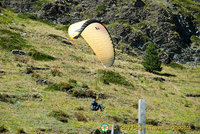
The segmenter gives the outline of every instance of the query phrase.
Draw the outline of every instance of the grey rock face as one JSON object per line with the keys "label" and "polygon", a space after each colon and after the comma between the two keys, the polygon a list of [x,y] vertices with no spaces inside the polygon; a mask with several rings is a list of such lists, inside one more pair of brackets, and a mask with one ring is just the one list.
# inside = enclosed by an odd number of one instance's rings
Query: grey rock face
{"label": "grey rock face", "polygon": [[13,8],[15,12],[19,13],[23,13],[32,12],[34,11],[34,2],[38,1],[36,0],[19,0],[21,1],[17,0],[3,0],[0,2],[0,6],[4,7],[5,8]]}

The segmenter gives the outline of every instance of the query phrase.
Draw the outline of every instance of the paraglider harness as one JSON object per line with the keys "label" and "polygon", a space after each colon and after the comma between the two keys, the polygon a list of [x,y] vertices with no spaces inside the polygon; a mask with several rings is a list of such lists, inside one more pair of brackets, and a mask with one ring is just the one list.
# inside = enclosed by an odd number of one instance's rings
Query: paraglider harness
{"label": "paraglider harness", "polygon": [[96,101],[96,99],[93,99],[93,103],[92,101],[91,107],[90,105],[92,111],[98,111],[100,109],[102,112],[104,108],[100,103],[99,105]]}

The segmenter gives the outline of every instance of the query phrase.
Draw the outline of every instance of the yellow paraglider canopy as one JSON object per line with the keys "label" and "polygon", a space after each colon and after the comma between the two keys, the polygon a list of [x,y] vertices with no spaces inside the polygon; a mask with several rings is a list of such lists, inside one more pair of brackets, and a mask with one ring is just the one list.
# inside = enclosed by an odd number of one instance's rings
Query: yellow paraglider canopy
{"label": "yellow paraglider canopy", "polygon": [[104,66],[105,67],[109,67],[113,65],[115,57],[114,54],[114,48],[110,35],[104,25],[100,22],[96,20],[92,19],[93,20],[86,20],[75,23],[69,26],[68,33],[71,39],[76,39],[81,35],[91,47],[98,58],[102,63]]}

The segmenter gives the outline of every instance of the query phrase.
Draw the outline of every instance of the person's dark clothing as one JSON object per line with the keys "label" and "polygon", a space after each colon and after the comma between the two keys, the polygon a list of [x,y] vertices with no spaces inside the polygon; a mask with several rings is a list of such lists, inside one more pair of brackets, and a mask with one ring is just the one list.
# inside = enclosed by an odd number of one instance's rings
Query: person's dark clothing
{"label": "person's dark clothing", "polygon": [[99,105],[96,101],[96,99],[94,99],[91,105],[91,110],[94,111],[98,111],[100,109],[102,112],[104,108],[100,103]]}

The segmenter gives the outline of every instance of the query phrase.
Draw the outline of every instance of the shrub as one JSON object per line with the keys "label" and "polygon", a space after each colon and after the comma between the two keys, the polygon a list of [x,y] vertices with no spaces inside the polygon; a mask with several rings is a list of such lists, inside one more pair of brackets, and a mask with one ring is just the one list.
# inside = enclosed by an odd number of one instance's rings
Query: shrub
{"label": "shrub", "polygon": [[71,94],[73,95],[71,96],[78,97],[93,97],[91,98],[95,97],[96,94],[95,93],[93,90],[88,90],[78,89],[74,89]]}
{"label": "shrub", "polygon": [[145,56],[143,60],[142,65],[144,66],[145,70],[149,72],[160,71],[162,70],[161,65],[161,63],[160,58],[156,49],[157,49],[156,45],[154,43],[150,42],[149,43],[145,51]]}
{"label": "shrub", "polygon": [[92,90],[87,90],[85,93],[86,96],[89,97],[94,97],[95,96],[95,92]]}
{"label": "shrub", "polygon": [[69,83],[73,84],[77,84],[77,81],[73,79],[69,79]]}
{"label": "shrub", "polygon": [[89,90],[84,88],[75,88],[77,89],[70,90],[70,94],[71,92],[72,96],[77,97],[94,97],[96,95],[94,91],[93,90]]}
{"label": "shrub", "polygon": [[7,128],[3,125],[1,126],[0,127],[0,133],[8,132]]}
{"label": "shrub", "polygon": [[35,72],[34,71],[31,67],[27,67],[26,70],[26,74],[30,74]]}
{"label": "shrub", "polygon": [[58,110],[54,111],[53,110],[50,114],[50,116],[54,117],[58,120],[62,122],[67,123],[70,116],[64,112],[60,110],[56,111]]}
{"label": "shrub", "polygon": [[75,118],[76,117],[78,121],[83,121],[87,122],[87,120],[85,116],[84,117],[83,113],[76,112],[75,114]]}
{"label": "shrub", "polygon": [[54,76],[61,76],[62,73],[56,68],[52,68],[54,69],[51,69],[51,74]]}
{"label": "shrub", "polygon": [[63,91],[67,91],[73,88],[73,86],[72,86],[68,83],[61,83],[59,86],[60,90]]}
{"label": "shrub", "polygon": [[88,85],[84,83],[82,86],[82,88],[86,90],[90,88],[89,87]]}
{"label": "shrub", "polygon": [[18,99],[17,96],[13,95],[5,94],[0,94],[0,101],[8,103],[13,104],[18,101],[16,100]]}
{"label": "shrub", "polygon": [[86,97],[85,92],[83,90],[79,89],[80,90],[76,89],[74,91],[73,89],[72,95],[75,97]]}
{"label": "shrub", "polygon": [[102,74],[101,78],[99,79],[105,84],[109,84],[110,83],[124,85],[126,86],[131,85],[128,81],[126,81],[124,77],[119,74],[119,73],[111,71],[99,70],[97,71],[101,74]]}
{"label": "shrub", "polygon": [[35,72],[31,73],[31,77],[36,78],[37,79],[42,77],[37,73],[34,71]]}
{"label": "shrub", "polygon": [[84,110],[84,107],[80,106],[76,108],[76,109],[80,111]]}
{"label": "shrub", "polygon": [[73,88],[73,86],[68,83],[59,83],[61,84],[57,84],[49,85],[49,86],[44,89],[46,90],[50,90],[63,91],[65,92]]}
{"label": "shrub", "polygon": [[26,134],[26,133],[23,128],[18,128],[18,134]]}

